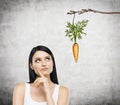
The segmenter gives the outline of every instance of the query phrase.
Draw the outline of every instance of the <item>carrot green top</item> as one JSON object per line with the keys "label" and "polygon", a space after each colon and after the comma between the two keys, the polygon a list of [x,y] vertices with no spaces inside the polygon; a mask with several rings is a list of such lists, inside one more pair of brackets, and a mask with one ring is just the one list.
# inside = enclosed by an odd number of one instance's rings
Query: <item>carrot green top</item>
{"label": "carrot green top", "polygon": [[73,40],[75,44],[78,37],[78,39],[82,39],[82,35],[86,35],[85,31],[84,33],[84,28],[87,26],[88,20],[81,20],[83,21],[78,21],[78,22],[74,24],[73,22],[73,24],[69,22],[67,22],[67,27],[66,25],[67,28],[65,32],[66,32],[66,36],[68,36],[72,42]]}

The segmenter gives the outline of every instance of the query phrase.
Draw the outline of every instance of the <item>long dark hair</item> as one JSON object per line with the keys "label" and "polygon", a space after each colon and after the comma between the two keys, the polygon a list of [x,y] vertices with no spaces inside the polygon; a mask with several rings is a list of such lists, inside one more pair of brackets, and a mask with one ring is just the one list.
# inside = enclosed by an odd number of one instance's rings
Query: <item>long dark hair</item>
{"label": "long dark hair", "polygon": [[29,65],[28,63],[29,67],[29,81],[30,79],[29,83],[31,83],[35,81],[37,75],[35,74],[34,70],[31,69],[30,64],[31,63],[32,65],[32,61],[33,55],[34,55],[36,51],[43,51],[48,53],[51,57],[53,61],[53,70],[50,75],[50,77],[51,81],[57,84],[58,84],[58,80],[57,75],[55,61],[54,56],[50,49],[45,46],[40,45],[35,47],[31,50],[29,57]]}

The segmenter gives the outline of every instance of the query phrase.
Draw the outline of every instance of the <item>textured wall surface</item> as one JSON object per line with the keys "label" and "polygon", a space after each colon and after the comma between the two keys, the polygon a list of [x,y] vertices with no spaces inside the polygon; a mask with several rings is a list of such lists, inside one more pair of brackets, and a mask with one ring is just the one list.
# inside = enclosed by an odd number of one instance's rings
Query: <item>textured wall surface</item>
{"label": "textured wall surface", "polygon": [[78,41],[80,48],[79,59],[78,64],[74,62],[72,53],[71,48],[73,43],[69,39],[65,37],[66,21],[72,21],[72,15],[65,14],[70,10],[79,10],[83,8],[89,8],[102,11],[120,11],[120,0],[0,0],[0,105],[12,105],[12,93],[14,87],[17,82],[24,82],[28,81],[28,56],[30,51],[32,47],[40,44],[48,46],[53,52],[55,56],[58,76],[60,84],[68,87],[71,93],[70,98],[70,105],[120,105],[120,15],[108,15],[100,14],[88,13],[81,15],[76,15],[75,21],[84,19],[88,19],[89,22],[85,30],[87,34],[82,40]]}

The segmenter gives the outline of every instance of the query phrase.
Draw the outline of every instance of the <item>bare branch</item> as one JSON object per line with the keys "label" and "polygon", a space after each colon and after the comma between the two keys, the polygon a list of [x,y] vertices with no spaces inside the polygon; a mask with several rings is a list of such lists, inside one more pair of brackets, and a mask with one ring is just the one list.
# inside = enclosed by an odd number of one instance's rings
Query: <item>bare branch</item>
{"label": "bare branch", "polygon": [[72,15],[70,14],[74,14],[78,13],[79,15],[84,13],[91,12],[95,13],[108,14],[120,14],[120,12],[107,12],[99,11],[91,9],[81,9],[80,11],[76,11],[70,10],[71,11],[66,13],[68,14]]}

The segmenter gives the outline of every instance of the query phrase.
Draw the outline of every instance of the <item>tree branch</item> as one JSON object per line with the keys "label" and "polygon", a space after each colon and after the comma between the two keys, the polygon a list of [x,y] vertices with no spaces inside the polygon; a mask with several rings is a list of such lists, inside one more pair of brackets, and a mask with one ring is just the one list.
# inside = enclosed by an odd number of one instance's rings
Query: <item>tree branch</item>
{"label": "tree branch", "polygon": [[81,9],[80,11],[76,11],[70,10],[71,11],[66,13],[69,14],[69,15],[78,13],[79,15],[87,12],[99,13],[104,14],[120,14],[120,12],[107,12],[99,11],[91,9]]}

